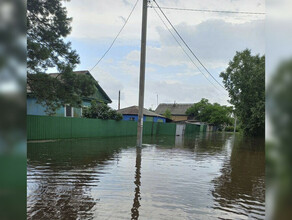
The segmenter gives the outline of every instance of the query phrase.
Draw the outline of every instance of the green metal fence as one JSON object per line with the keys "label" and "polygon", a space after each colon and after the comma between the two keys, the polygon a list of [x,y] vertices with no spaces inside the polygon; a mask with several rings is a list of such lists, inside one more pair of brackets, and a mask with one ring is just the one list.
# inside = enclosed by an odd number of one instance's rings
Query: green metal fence
{"label": "green metal fence", "polygon": [[[37,140],[60,139],[78,138],[99,137],[131,136],[137,135],[137,122],[129,121],[99,120],[101,119],[72,118],[59,117],[43,116],[39,116],[27,115],[27,140]],[[143,135],[154,135],[158,134],[167,135],[175,135],[176,129],[176,125],[171,123],[161,123],[149,122],[145,121],[143,125]]]}
{"label": "green metal fence", "polygon": [[196,134],[194,133],[200,132],[201,125],[200,127],[200,125],[192,124],[186,124],[185,135],[189,135]]}
{"label": "green metal fence", "polygon": [[156,134],[163,135],[175,135],[176,133],[176,124],[174,123],[158,123],[157,126]]}

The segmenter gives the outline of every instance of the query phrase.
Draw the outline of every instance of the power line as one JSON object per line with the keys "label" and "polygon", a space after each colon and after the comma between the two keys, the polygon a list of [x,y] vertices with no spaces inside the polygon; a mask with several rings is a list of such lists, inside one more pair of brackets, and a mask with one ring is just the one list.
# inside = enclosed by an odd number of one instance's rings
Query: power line
{"label": "power line", "polygon": [[163,15],[171,26],[182,41],[189,50],[193,55],[196,59],[201,65],[205,70],[218,84],[219,85],[225,90],[224,85],[223,87],[219,81],[218,83],[218,81],[208,70],[200,60],[195,54],[184,40],[180,34],[178,32],[171,22],[162,10],[156,1],[157,0],[153,0],[154,2],[157,6]]}
{"label": "power line", "polygon": [[137,0],[132,9],[124,24],[114,39],[107,50],[105,52],[103,55],[97,62],[90,70],[91,71],[97,66],[106,55],[110,50],[119,36],[122,31],[126,25],[131,16],[133,12],[136,7],[136,6],[139,1],[140,0]]}
{"label": "power line", "polygon": [[[178,44],[180,47],[190,60],[195,66],[202,74],[214,87],[215,88],[218,90],[218,89],[208,78],[201,70],[196,64],[190,56],[186,51],[181,44],[177,39],[174,34],[173,34],[169,28],[163,20],[162,18],[154,7],[153,8],[157,15],[160,19],[164,25],[167,29],[174,39]],[[152,3],[151,4],[152,6]]]}
{"label": "power line", "polygon": [[[264,15],[267,13],[261,12],[253,12],[241,11],[237,11],[221,10],[214,10],[202,9],[198,9],[182,8],[166,7],[160,7],[161,9],[172,10],[188,11],[201,12],[218,13],[223,13],[234,14],[238,14],[255,15]],[[151,6],[150,8],[159,8],[157,7]]]}

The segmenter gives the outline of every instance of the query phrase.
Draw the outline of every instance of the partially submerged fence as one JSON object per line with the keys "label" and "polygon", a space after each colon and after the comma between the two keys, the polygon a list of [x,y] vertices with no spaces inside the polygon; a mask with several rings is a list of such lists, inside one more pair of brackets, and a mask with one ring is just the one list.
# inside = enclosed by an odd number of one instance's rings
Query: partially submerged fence
{"label": "partially submerged fence", "polygon": [[[76,118],[43,116],[39,116],[27,115],[27,140],[37,140],[60,139],[80,138],[99,137],[131,136],[137,135],[137,122],[131,121],[124,121],[104,120],[96,119]],[[175,135],[176,129],[176,125],[172,123],[167,123],[143,122],[143,135],[154,135],[158,134],[167,135]]]}

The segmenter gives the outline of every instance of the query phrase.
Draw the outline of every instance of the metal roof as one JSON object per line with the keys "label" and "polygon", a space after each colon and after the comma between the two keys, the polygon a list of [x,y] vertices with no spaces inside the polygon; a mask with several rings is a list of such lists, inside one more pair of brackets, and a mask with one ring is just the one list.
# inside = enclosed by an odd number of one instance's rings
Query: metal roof
{"label": "metal roof", "polygon": [[155,111],[155,113],[160,114],[164,114],[168,108],[172,115],[186,115],[186,113],[187,109],[191,107],[194,104],[186,103],[182,104],[172,103],[173,104],[161,103],[163,104],[159,104]]}
{"label": "metal roof", "polygon": [[[139,108],[137,107],[139,106],[132,106],[125,108],[124,108],[116,111],[124,115],[138,115]],[[156,117],[160,117],[165,118],[164,116],[157,114],[154,112],[148,110],[144,108],[143,111],[143,115],[148,116]]]}

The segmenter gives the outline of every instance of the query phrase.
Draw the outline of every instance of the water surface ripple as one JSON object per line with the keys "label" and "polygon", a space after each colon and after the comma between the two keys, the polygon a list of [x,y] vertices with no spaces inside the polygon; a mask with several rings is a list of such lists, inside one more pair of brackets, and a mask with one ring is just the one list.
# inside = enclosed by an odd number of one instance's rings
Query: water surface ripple
{"label": "water surface ripple", "polygon": [[96,139],[67,140],[43,143],[28,143],[27,184],[27,211],[28,219],[166,219],[265,219],[265,165],[264,140],[244,138],[230,134],[214,133],[201,133],[191,137],[144,137],[142,149],[135,147],[136,137]]}

